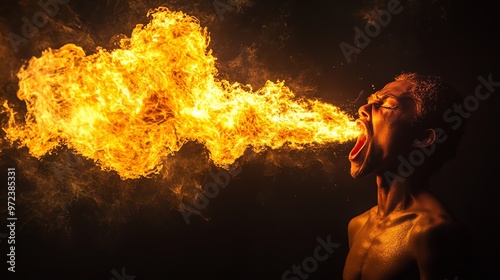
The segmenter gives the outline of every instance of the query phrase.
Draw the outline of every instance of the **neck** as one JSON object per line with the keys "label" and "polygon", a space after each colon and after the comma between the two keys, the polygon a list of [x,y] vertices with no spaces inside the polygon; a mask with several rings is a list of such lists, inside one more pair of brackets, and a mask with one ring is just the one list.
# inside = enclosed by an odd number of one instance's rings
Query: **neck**
{"label": "neck", "polygon": [[406,210],[410,207],[418,192],[420,192],[422,186],[414,181],[409,180],[409,177],[405,180],[394,180],[389,183],[383,175],[376,176],[377,186],[377,196],[378,210],[377,214],[382,218],[386,217],[392,213]]}

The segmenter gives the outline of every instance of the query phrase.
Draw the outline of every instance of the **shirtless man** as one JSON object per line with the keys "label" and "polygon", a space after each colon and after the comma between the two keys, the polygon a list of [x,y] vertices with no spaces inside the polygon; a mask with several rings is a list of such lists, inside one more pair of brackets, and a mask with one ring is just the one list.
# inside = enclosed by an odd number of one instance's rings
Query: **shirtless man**
{"label": "shirtless man", "polygon": [[429,178],[440,166],[446,160],[452,157],[460,135],[460,129],[451,129],[442,114],[455,103],[461,104],[462,100],[460,96],[437,77],[420,75],[415,73],[405,73],[398,76],[383,88],[370,96],[367,103],[359,108],[358,124],[364,131],[358,139],[349,156],[352,178],[375,174],[378,193],[377,198],[377,205],[351,220],[348,226],[349,250],[343,273],[344,280],[359,279],[437,279],[442,280],[465,279],[469,261],[463,257],[471,243],[467,241],[465,232],[443,205],[428,189]]}

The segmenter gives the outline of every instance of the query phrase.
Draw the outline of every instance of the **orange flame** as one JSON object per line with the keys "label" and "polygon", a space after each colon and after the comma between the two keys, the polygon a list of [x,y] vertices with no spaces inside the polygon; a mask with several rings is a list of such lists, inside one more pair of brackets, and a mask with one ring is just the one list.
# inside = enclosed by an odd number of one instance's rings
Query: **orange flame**
{"label": "orange flame", "polygon": [[299,98],[282,82],[269,82],[256,92],[249,86],[218,79],[215,58],[207,48],[210,40],[207,30],[201,27],[198,20],[181,12],[173,12],[161,6],[147,14],[153,18],[148,25],[137,25],[130,38],[122,39],[120,48],[110,51],[100,48],[93,54],[87,56],[82,48],[70,43],[58,49],[48,49],[38,58],[34,57],[18,72],[19,84],[18,97],[27,104],[27,115],[22,123],[15,120],[16,113],[7,103],[3,104],[10,112],[10,119],[5,130],[9,141],[28,148],[32,156],[39,158],[49,153],[58,146],[63,145],[98,163],[103,169],[116,171],[123,179],[147,177],[159,172],[166,157],[175,154],[187,141],[195,141],[205,145],[214,164],[224,167],[232,163],[250,147],[258,152],[268,148],[276,149],[286,146],[296,149],[335,142],[341,143],[355,138],[359,132],[352,118],[335,106],[316,100]]}

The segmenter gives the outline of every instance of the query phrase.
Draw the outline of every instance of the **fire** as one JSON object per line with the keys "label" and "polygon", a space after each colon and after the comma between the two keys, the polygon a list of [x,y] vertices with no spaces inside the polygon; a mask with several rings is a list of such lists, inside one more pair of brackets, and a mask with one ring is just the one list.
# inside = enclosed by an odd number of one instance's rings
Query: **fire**
{"label": "fire", "polygon": [[4,106],[10,114],[8,125],[4,129],[10,143],[17,143],[28,148],[31,155],[38,158],[51,153],[57,147],[63,145],[96,162],[105,170],[115,170],[123,179],[146,177],[159,173],[166,156],[175,155],[187,141],[199,142],[206,147],[214,164],[223,167],[229,165],[244,154],[246,149],[251,148],[257,152],[285,147],[300,149],[313,145],[345,142],[355,138],[360,133],[352,118],[336,106],[313,99],[298,98],[283,82],[268,82],[263,88],[255,90],[250,86],[217,78],[216,59],[208,48],[210,38],[206,28],[202,28],[198,20],[181,12],[173,12],[162,6],[149,12],[150,22],[145,25],[137,25],[130,37],[122,40],[120,48],[109,50],[100,48],[88,56],[82,48],[70,43],[58,49],[47,49],[38,57],[33,57],[18,73],[19,83],[18,98],[25,102],[27,113],[22,121],[17,118],[18,113],[5,102]]}

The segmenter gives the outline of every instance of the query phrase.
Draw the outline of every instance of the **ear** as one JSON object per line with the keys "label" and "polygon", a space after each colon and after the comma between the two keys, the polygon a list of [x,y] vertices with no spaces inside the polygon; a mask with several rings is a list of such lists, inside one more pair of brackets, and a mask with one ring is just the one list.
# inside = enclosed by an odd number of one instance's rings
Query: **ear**
{"label": "ear", "polygon": [[425,147],[430,145],[435,142],[436,136],[436,131],[433,129],[426,129],[424,133],[423,134],[423,139],[421,140],[416,139],[413,144],[414,147],[419,147],[417,148]]}

